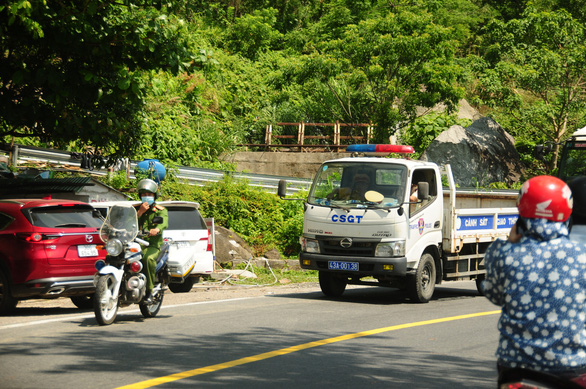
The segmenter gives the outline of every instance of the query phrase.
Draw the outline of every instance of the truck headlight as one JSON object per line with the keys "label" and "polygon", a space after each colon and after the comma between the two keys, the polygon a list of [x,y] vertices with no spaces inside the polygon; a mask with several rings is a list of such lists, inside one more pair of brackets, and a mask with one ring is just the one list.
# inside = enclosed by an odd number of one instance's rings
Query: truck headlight
{"label": "truck headlight", "polygon": [[318,241],[314,239],[310,239],[302,237],[301,236],[300,240],[302,251],[311,253],[315,253],[319,254],[320,253],[320,249]]}
{"label": "truck headlight", "polygon": [[383,242],[379,243],[376,248],[375,253],[375,257],[388,257],[405,256],[405,240],[399,240],[401,241]]}

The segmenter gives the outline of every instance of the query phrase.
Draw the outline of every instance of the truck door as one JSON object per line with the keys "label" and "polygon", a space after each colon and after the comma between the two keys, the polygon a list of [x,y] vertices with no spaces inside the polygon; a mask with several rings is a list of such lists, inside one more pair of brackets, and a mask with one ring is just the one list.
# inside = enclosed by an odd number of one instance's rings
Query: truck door
{"label": "truck door", "polygon": [[[438,195],[438,185],[435,171],[432,169],[418,169],[413,172],[411,183],[411,193],[409,201],[413,203],[410,204],[409,215],[410,219],[419,215],[427,208],[437,201]],[[418,200],[417,187],[420,182],[426,182],[429,186],[429,195],[428,199]]]}

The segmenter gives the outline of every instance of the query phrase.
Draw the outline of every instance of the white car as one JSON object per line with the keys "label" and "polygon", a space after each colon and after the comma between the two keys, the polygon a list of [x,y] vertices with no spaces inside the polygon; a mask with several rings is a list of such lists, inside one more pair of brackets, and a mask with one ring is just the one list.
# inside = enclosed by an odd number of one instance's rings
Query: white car
{"label": "white car", "polygon": [[[198,211],[199,203],[186,201],[163,201],[156,203],[168,209],[169,221],[169,227],[163,231],[163,239],[172,241],[169,253],[168,265],[171,281],[168,288],[175,293],[185,293],[190,291],[195,283],[199,281],[201,276],[211,274],[214,270],[214,232],[213,219],[204,219]],[[91,203],[105,217],[109,208],[118,202]],[[134,201],[132,205],[138,205],[139,202]]]}

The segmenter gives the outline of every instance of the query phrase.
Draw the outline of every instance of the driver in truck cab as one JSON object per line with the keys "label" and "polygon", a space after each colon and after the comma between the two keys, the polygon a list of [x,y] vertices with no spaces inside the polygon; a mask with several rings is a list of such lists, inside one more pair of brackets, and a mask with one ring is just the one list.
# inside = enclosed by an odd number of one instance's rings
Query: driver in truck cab
{"label": "driver in truck cab", "polygon": [[356,200],[365,201],[365,193],[369,190],[370,184],[370,177],[366,171],[358,171],[353,177],[352,182],[352,186],[346,187],[341,187],[337,188],[326,196],[328,200]]}

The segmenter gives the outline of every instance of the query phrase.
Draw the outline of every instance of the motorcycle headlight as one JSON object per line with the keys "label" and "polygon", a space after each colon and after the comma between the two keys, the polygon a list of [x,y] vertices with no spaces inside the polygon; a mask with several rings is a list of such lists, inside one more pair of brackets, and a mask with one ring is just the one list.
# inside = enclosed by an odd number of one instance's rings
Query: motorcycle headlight
{"label": "motorcycle headlight", "polygon": [[310,239],[302,237],[301,236],[300,242],[302,247],[302,251],[311,253],[315,253],[319,254],[320,253],[320,249],[318,241],[314,239]]}
{"label": "motorcycle headlight", "polygon": [[110,239],[106,244],[106,250],[108,255],[113,256],[117,256],[122,253],[123,249],[123,245],[121,241],[117,239]]}
{"label": "motorcycle headlight", "polygon": [[375,253],[375,257],[388,257],[405,256],[405,240],[399,240],[401,241],[383,242],[379,243],[376,248]]}

